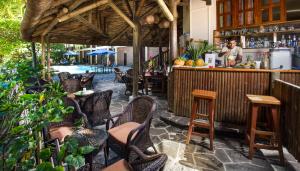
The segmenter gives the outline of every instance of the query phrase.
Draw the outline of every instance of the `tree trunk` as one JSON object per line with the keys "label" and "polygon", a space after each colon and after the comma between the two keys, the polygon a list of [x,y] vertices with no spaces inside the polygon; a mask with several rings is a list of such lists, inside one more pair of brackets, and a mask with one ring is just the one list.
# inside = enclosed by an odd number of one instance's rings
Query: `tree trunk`
{"label": "tree trunk", "polygon": [[31,42],[32,56],[32,67],[35,69],[37,65],[37,60],[36,49],[35,42]]}

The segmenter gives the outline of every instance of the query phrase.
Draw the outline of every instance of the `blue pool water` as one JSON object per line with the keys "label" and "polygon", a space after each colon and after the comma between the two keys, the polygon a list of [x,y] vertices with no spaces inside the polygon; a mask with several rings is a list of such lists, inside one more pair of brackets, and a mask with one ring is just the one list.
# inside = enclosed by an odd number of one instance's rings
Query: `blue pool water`
{"label": "blue pool water", "polygon": [[73,65],[69,66],[52,66],[53,70],[58,73],[61,72],[68,72],[72,74],[75,74],[84,73],[88,70],[90,72],[95,72],[95,67],[86,65]]}

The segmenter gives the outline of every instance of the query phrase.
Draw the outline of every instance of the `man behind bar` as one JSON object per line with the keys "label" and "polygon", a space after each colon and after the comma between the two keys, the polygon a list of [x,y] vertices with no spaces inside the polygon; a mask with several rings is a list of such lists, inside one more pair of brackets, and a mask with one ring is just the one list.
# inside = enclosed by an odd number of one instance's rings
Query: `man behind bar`
{"label": "man behind bar", "polygon": [[232,38],[233,39],[230,39],[227,45],[221,51],[218,56],[224,58],[224,65],[227,67],[232,67],[239,63],[243,62],[242,61],[243,54],[242,49],[241,47],[237,46],[237,42],[236,39]]}

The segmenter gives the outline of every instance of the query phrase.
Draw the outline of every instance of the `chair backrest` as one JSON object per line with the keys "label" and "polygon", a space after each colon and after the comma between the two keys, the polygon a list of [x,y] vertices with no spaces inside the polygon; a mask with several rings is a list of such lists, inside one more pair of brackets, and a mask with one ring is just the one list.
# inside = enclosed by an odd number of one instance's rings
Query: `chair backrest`
{"label": "chair backrest", "polygon": [[68,72],[60,72],[58,75],[59,78],[61,82],[65,80],[70,78],[71,76],[72,75]]}
{"label": "chair backrest", "polygon": [[133,76],[133,69],[128,69],[126,72],[127,75],[132,76]]}
{"label": "chair backrest", "polygon": [[156,105],[153,99],[148,96],[141,96],[132,100],[128,106],[130,106],[131,110],[132,117],[132,121],[139,123],[143,123],[146,119],[150,117],[152,118],[153,112],[155,111],[156,107]]}
{"label": "chair backrest", "polygon": [[76,79],[67,79],[63,81],[62,80],[62,85],[65,92],[72,93],[76,92],[81,90],[82,88],[80,80]]}
{"label": "chair backrest", "polygon": [[111,100],[113,91],[111,90],[106,90],[108,91],[96,92],[87,98],[82,107],[82,111],[86,114],[89,122],[92,126],[96,126],[98,125],[105,124],[105,119],[109,119],[111,116],[109,107],[110,107]]}
{"label": "chair backrest", "polygon": [[117,73],[122,71],[118,68],[116,66],[114,69],[115,74],[117,71]]}

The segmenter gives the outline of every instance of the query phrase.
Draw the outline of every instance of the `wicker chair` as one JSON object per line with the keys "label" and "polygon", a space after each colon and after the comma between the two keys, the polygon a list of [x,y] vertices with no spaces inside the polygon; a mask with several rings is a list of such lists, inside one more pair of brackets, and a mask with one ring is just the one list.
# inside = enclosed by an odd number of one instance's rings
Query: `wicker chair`
{"label": "wicker chair", "polygon": [[[125,83],[126,86],[125,95],[127,95],[127,92],[131,92],[129,93],[131,94],[133,90],[133,69],[129,69],[123,77],[122,75],[122,82]],[[144,82],[142,76],[139,76],[138,87],[139,90],[142,90],[142,94],[144,94]]]}
{"label": "wicker chair", "polygon": [[[82,107],[82,111],[87,115],[87,120],[88,118],[89,123],[93,128],[97,126],[105,124],[107,119],[109,119],[111,116],[109,108],[110,106],[113,90],[108,90],[106,91],[101,92],[96,92],[92,95],[87,98],[84,103]],[[104,129],[106,128],[104,127],[103,127]]]}
{"label": "wicker chair", "polygon": [[102,171],[113,171],[117,170],[128,171],[155,171],[159,170],[163,168],[168,158],[166,154],[161,154],[145,155],[140,149],[135,146],[130,146],[130,151],[131,151],[137,154],[138,158],[137,160],[127,162],[127,161],[123,159],[103,169]]}
{"label": "wicker chair", "polygon": [[[86,156],[85,156],[87,161],[92,165],[93,157],[96,156],[101,148],[99,148],[105,144],[106,137],[104,140],[104,136],[108,136],[107,135],[104,131],[95,129],[90,129],[91,127],[88,121],[86,114],[84,114],[81,110],[79,105],[77,101],[71,98],[66,97],[64,100],[66,106],[70,106],[74,107],[74,108],[73,112],[66,117],[65,117],[63,121],[58,123],[51,123],[49,127],[43,129],[45,140],[47,142],[56,142],[63,143],[65,138],[70,136],[77,139],[78,141],[80,146],[84,146],[89,145],[96,147],[95,150]],[[75,123],[80,120],[78,119],[83,119],[83,123],[80,127],[80,125],[75,126]],[[105,154],[105,162],[107,162],[107,159]],[[107,152],[104,153],[107,154]]]}
{"label": "wicker chair", "polygon": [[65,92],[72,93],[82,90],[83,87],[81,85],[81,81],[77,79],[66,79],[61,82],[64,90]]}
{"label": "wicker chair", "polygon": [[62,72],[58,73],[58,76],[60,80],[60,82],[62,82],[67,79],[71,78],[71,74],[68,72]]}
{"label": "wicker chair", "polygon": [[118,68],[116,66],[114,69],[115,77],[114,82],[119,81],[117,82],[122,82],[123,81],[122,78],[125,74]]}
{"label": "wicker chair", "polygon": [[93,73],[84,74],[82,75],[81,82],[81,87],[85,87],[91,89],[93,88],[93,84],[92,84],[94,77],[96,74],[95,72],[91,72]]}
{"label": "wicker chair", "polygon": [[[156,153],[157,152],[150,138],[149,132],[152,119],[154,110],[155,111],[156,107],[155,103],[153,99],[147,96],[142,96],[136,98],[131,101],[122,113],[115,116],[109,119],[106,124],[106,128],[109,134],[108,141],[108,148],[111,148],[113,151],[117,153],[120,157],[128,159],[133,159],[137,156],[129,152],[129,145],[135,145],[144,152],[146,151],[148,147],[152,147]],[[114,122],[113,118],[115,118],[118,117],[118,119]],[[109,149],[105,150],[109,153]],[[112,122],[112,126],[110,126]]]}

